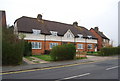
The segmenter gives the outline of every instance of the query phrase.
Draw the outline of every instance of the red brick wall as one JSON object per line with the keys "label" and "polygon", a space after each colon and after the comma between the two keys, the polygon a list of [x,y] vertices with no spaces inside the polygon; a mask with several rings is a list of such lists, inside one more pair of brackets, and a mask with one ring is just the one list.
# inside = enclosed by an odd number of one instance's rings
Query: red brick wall
{"label": "red brick wall", "polygon": [[98,43],[98,47],[97,48],[99,51],[102,47],[102,40],[103,40],[101,36],[100,36],[92,29],[89,30],[94,34],[97,39],[98,37],[98,42],[97,40]]}
{"label": "red brick wall", "polygon": [[50,48],[50,44],[48,43],[58,43],[58,45],[61,45],[61,42],[55,41],[44,41],[38,40],[40,41],[36,40],[27,40],[30,42],[41,42],[42,46],[42,48],[40,49],[32,49],[32,53],[33,55],[37,55],[44,54],[44,51],[47,50],[52,50]]}
{"label": "red brick wall", "polygon": [[[41,49],[32,49],[32,53],[33,55],[37,55],[44,54],[45,50],[51,50],[50,47],[50,43],[58,43],[58,45],[62,45],[63,44],[59,41],[47,41],[33,40],[27,40],[30,42],[41,42],[42,46]],[[76,45],[76,49],[80,51],[95,51],[95,49],[93,48],[92,49],[88,50],[87,48],[87,44],[78,42],[77,41]],[[78,49],[78,45],[77,44],[83,44],[84,48],[82,49]],[[90,44],[92,44],[92,48],[93,46],[94,47],[95,44],[91,43],[87,43]],[[69,41],[68,43],[70,43]],[[86,44],[86,48],[85,46]]]}

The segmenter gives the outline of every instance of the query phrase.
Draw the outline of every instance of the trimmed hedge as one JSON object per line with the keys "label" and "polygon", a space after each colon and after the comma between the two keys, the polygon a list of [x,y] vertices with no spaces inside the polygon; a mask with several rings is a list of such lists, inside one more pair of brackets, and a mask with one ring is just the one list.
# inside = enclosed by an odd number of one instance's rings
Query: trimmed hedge
{"label": "trimmed hedge", "polygon": [[74,58],[76,54],[76,47],[72,44],[62,44],[64,45],[59,45],[52,48],[50,55],[52,59],[52,60],[56,61],[65,60],[69,60],[74,59]]}
{"label": "trimmed hedge", "polygon": [[3,36],[2,41],[2,65],[18,65],[22,63],[22,60],[24,48],[24,41],[23,40],[19,40],[17,36],[12,33],[9,29],[5,28],[2,29],[3,33],[2,31],[2,38]]}
{"label": "trimmed hedge", "polygon": [[119,55],[120,53],[120,47],[104,47],[103,49],[102,47],[99,53],[99,55],[106,56],[115,55]]}
{"label": "trimmed hedge", "polygon": [[26,56],[31,56],[32,54],[32,46],[30,42],[26,41],[24,41],[24,51],[23,55]]}

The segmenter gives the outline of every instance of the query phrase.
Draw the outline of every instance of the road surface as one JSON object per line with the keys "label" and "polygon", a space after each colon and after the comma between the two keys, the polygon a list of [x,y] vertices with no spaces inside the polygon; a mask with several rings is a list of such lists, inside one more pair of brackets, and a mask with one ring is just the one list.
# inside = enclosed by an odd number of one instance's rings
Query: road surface
{"label": "road surface", "polygon": [[64,81],[72,79],[118,79],[118,70],[119,66],[118,63],[118,59],[111,59],[113,60],[109,60],[97,62],[84,64],[74,65],[69,66],[65,67],[50,68],[46,69],[42,69],[35,71],[20,72],[16,73],[5,74],[3,75],[2,76],[3,79],[55,79],[57,81]]}

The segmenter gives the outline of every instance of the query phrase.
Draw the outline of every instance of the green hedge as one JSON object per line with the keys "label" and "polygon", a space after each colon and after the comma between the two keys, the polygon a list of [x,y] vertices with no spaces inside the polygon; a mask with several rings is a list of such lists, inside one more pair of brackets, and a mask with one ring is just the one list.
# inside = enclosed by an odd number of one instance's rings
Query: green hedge
{"label": "green hedge", "polygon": [[62,44],[64,45],[59,45],[52,48],[50,55],[52,59],[52,60],[56,61],[63,60],[67,60],[74,59],[74,58],[76,54],[76,49],[74,45],[72,44]]}
{"label": "green hedge", "polygon": [[17,36],[12,33],[9,29],[5,28],[3,28],[2,32],[3,30],[2,35],[2,65],[18,65],[22,63],[22,60],[24,48],[24,41],[23,40],[19,40]]}
{"label": "green hedge", "polygon": [[26,56],[31,56],[32,54],[32,46],[30,42],[26,41],[24,41],[24,51],[23,55]]}
{"label": "green hedge", "polygon": [[99,55],[105,56],[116,55],[120,54],[120,47],[104,47],[106,48],[101,48],[100,53],[99,51]]}

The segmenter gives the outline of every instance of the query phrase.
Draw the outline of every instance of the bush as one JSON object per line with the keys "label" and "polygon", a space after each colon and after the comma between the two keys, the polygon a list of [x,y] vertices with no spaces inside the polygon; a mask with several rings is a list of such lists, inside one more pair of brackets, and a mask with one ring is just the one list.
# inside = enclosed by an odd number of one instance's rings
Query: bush
{"label": "bush", "polygon": [[32,54],[32,46],[30,42],[26,41],[24,41],[24,51],[23,55],[26,56],[31,56]]}
{"label": "bush", "polygon": [[51,51],[52,50],[45,50],[45,53],[43,54],[49,55]]}
{"label": "bush", "polygon": [[22,60],[24,48],[24,41],[23,40],[19,40],[17,36],[12,33],[9,29],[5,28],[3,28],[2,37],[3,37],[2,40],[2,64],[5,65],[18,65],[22,63]]}
{"label": "bush", "polygon": [[120,48],[120,47],[105,47],[100,50],[99,55],[105,56],[116,55],[120,54],[120,50],[119,52]]}
{"label": "bush", "polygon": [[76,49],[74,45],[72,44],[63,44],[65,45],[60,45],[53,47],[50,54],[52,59],[52,60],[56,61],[61,60],[69,60],[74,59],[74,58],[76,54]]}

